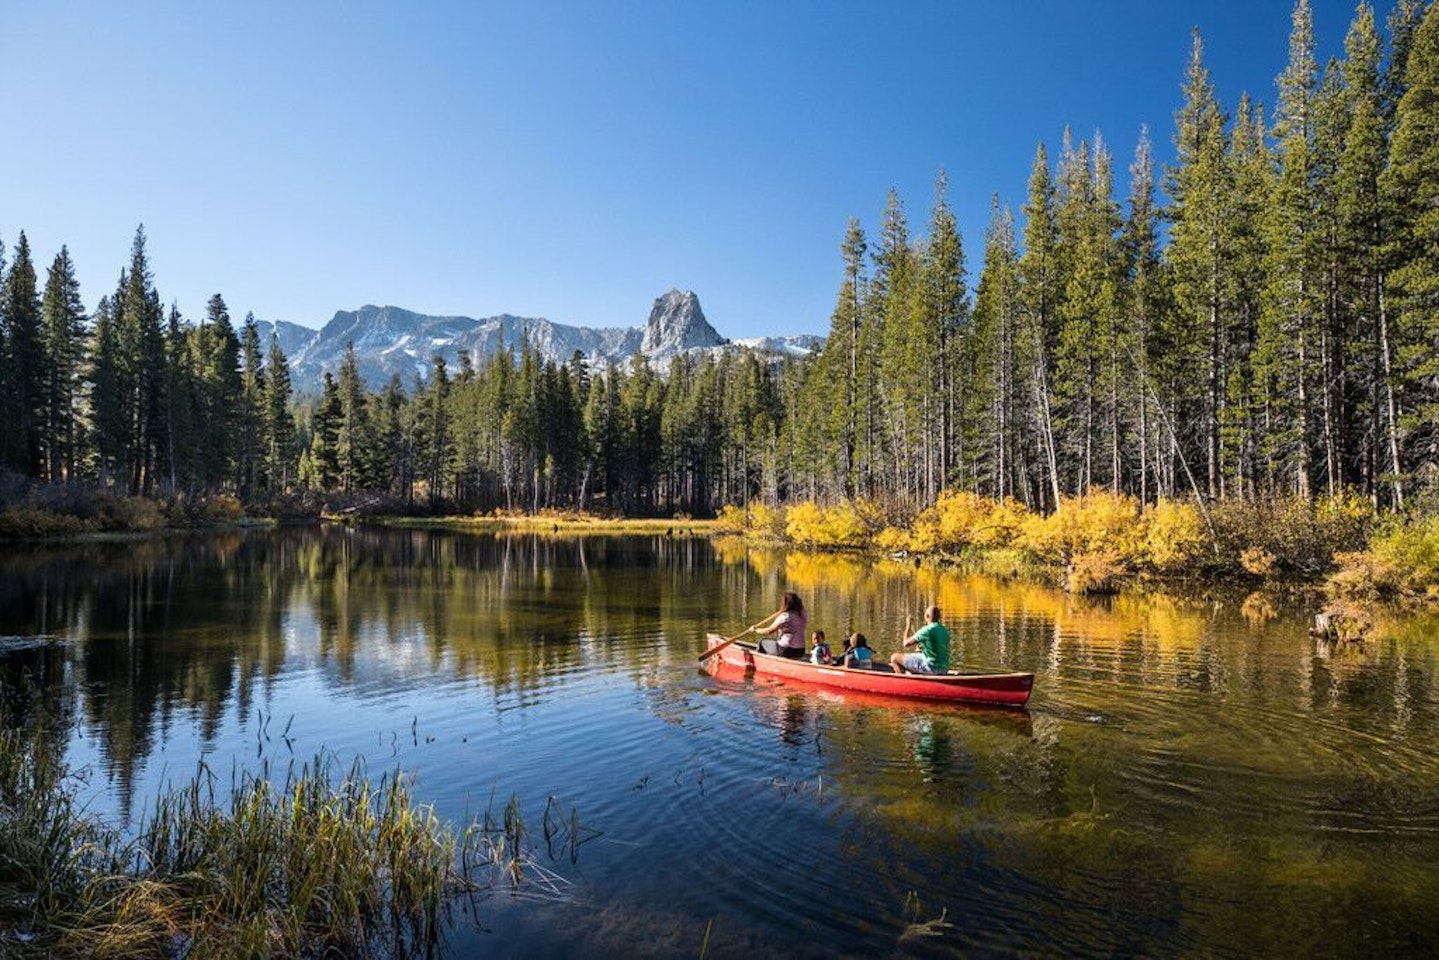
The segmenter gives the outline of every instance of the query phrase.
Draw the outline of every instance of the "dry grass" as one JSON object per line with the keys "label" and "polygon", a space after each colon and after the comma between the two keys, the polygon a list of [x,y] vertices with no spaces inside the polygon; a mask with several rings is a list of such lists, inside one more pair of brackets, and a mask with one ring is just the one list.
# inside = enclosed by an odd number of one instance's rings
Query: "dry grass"
{"label": "dry grass", "polygon": [[[203,767],[189,783],[159,798],[134,838],[128,839],[76,808],[74,783],[41,744],[0,730],[0,954],[8,956],[411,956],[428,955],[441,942],[449,910],[499,885],[534,896],[563,896],[562,880],[533,861],[516,798],[498,821],[489,814],[462,831],[440,821],[430,806],[416,804],[406,780],[397,769],[372,783],[357,764],[338,777],[321,757],[274,778],[268,770],[232,774],[229,791],[217,791],[215,775]],[[552,823],[546,810],[545,839],[552,843],[571,833],[571,823]],[[578,815],[572,813],[573,837],[579,837]]]}

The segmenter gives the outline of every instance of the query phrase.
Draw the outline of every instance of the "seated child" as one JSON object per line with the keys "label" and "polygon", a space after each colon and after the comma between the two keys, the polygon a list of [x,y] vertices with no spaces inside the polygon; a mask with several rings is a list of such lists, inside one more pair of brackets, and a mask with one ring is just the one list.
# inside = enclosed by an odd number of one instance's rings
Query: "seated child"
{"label": "seated child", "polygon": [[873,651],[868,645],[866,637],[861,633],[856,632],[846,638],[843,659],[844,666],[853,668],[866,669],[872,667]]}
{"label": "seated child", "polygon": [[811,655],[811,659],[814,664],[828,665],[832,663],[832,657],[831,650],[826,641],[824,630],[815,630],[812,637],[814,645]]}

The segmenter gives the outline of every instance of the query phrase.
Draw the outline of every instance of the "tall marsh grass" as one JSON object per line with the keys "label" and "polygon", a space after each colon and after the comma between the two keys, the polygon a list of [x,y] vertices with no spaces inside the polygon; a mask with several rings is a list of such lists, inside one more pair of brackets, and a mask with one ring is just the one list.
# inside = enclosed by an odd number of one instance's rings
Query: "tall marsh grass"
{"label": "tall marsh grass", "polygon": [[[513,798],[499,821],[489,816],[460,831],[438,819],[432,807],[416,803],[404,776],[398,770],[371,781],[357,763],[340,777],[322,757],[272,777],[270,769],[232,773],[229,789],[217,789],[217,776],[203,767],[188,783],[159,797],[134,836],[127,839],[75,806],[75,783],[44,746],[11,730],[0,730],[0,956],[124,956],[128,957],[213,956],[418,956],[431,954],[440,943],[449,909],[497,886],[537,885],[539,894],[561,894],[560,879],[531,862],[518,802]],[[545,838],[552,832],[547,808]]]}

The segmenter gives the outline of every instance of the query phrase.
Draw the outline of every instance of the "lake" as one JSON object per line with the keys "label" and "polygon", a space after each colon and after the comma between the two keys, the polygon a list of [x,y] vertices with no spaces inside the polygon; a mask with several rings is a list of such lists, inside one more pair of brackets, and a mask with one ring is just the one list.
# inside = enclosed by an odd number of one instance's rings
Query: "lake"
{"label": "lake", "polygon": [[[233,771],[328,756],[342,769],[359,757],[375,776],[398,767],[414,779],[416,795],[454,822],[501,811],[513,796],[524,813],[534,868],[517,892],[500,885],[471,915],[457,913],[447,952],[455,956],[803,956],[1430,955],[1439,941],[1439,620],[1385,620],[1368,643],[1333,646],[1305,635],[1313,603],[1259,592],[1182,599],[1153,593],[1087,601],[1040,587],[896,563],[768,550],[690,535],[680,523],[665,537],[548,537],[329,526],[46,546],[5,545],[0,567],[0,679],[13,703],[55,728],[94,812],[133,825],[167,782],[188,779],[202,762],[227,785]],[[858,628],[887,656],[909,616],[937,600],[958,642],[956,664],[1034,671],[1036,692],[1025,711],[890,702],[706,673],[696,662],[706,630],[733,633],[773,611],[792,588],[833,643]],[[546,843],[546,811],[580,828],[571,842]]]}

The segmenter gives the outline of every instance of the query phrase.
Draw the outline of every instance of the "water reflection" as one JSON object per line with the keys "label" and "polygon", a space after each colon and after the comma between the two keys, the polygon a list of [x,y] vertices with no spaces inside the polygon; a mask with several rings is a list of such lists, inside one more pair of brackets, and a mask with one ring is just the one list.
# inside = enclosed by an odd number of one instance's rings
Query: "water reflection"
{"label": "water reflection", "polygon": [[[1279,595],[1069,597],[1050,589],[904,565],[665,536],[574,538],[326,527],[6,550],[0,558],[0,637],[4,722],[44,729],[49,749],[102,765],[123,815],[161,782],[148,760],[184,772],[201,756],[239,763],[286,748],[277,733],[293,717],[300,750],[343,747],[416,772],[425,793],[455,818],[482,807],[496,783],[531,797],[559,791],[607,836],[586,848],[585,875],[607,909],[519,915],[496,925],[521,943],[575,956],[586,946],[632,943],[663,914],[675,952],[696,953],[708,918],[743,917],[744,934],[722,924],[712,944],[781,955],[799,930],[813,953],[915,951],[909,926],[946,912],[954,926],[921,941],[936,953],[1154,954],[1161,952],[1342,952],[1362,923],[1372,949],[1398,951],[1439,933],[1439,806],[1437,620],[1382,619],[1368,644],[1316,644],[1303,633],[1308,611]],[[883,654],[893,649],[908,616],[937,601],[957,640],[958,664],[1032,670],[1038,678],[1028,712],[913,703],[697,670],[705,632],[755,622],[787,588],[803,594],[813,626],[837,637],[861,629]],[[832,908],[857,892],[862,911],[837,920]],[[787,892],[756,903],[754,878]]]}

